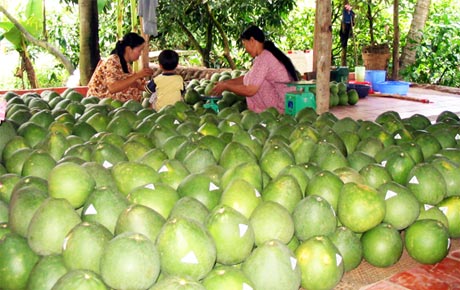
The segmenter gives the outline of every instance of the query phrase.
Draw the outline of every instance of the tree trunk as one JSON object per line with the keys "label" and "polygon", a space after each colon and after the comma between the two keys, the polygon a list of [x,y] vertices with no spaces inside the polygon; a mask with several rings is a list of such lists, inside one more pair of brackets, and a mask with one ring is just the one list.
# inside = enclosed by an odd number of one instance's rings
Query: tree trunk
{"label": "tree trunk", "polygon": [[80,24],[80,53],[79,55],[80,59],[79,63],[80,77],[80,85],[87,85],[100,59],[100,53],[98,41],[98,20],[97,1],[89,0],[78,0],[80,16],[79,14]]}
{"label": "tree trunk", "polygon": [[331,13],[332,12],[331,1],[316,0],[315,32],[315,45],[314,54],[316,55],[315,60],[317,72],[316,91],[317,113],[321,114],[329,110],[329,104],[330,92],[329,88],[331,60],[332,40]]}
{"label": "tree trunk", "polygon": [[392,56],[393,61],[392,76],[393,79],[397,79],[399,74],[399,54],[400,40],[399,19],[399,0],[394,0],[394,10],[393,25],[394,29],[393,46],[393,58]]}
{"label": "tree trunk", "polygon": [[21,68],[26,72],[29,83],[32,89],[38,88],[39,86],[38,82],[33,65],[27,52],[27,47],[24,43],[23,48],[23,50],[19,51],[19,52],[21,59]]}
{"label": "tree trunk", "polygon": [[418,0],[416,4],[410,29],[408,33],[406,44],[402,51],[400,62],[401,71],[407,67],[415,62],[416,52],[416,47],[420,44],[423,34],[423,30],[425,26],[428,17],[431,0]]}

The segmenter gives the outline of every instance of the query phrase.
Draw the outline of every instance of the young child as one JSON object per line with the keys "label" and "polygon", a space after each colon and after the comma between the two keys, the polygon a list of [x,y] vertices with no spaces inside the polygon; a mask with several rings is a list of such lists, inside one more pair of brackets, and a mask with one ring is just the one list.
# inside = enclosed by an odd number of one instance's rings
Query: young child
{"label": "young child", "polygon": [[152,94],[149,101],[152,105],[152,108],[158,111],[167,105],[171,105],[181,100],[184,92],[184,82],[182,76],[181,76],[175,72],[179,59],[179,55],[173,50],[163,50],[159,55],[159,64],[163,74],[157,76],[147,84],[145,88],[147,92]]}

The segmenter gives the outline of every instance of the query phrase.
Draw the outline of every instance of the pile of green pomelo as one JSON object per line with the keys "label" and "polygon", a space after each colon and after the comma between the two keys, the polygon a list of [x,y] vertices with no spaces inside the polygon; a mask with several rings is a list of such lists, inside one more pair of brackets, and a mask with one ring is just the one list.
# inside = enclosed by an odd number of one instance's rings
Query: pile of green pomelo
{"label": "pile of green pomelo", "polygon": [[384,268],[396,264],[405,250],[418,263],[435,264],[447,256],[452,239],[460,238],[460,117],[449,111],[442,112],[433,122],[419,113],[405,119],[393,111],[383,112],[373,121],[348,118],[339,119],[331,113],[318,114],[311,108],[302,109],[295,116],[279,113],[272,107],[259,114],[245,109],[242,98],[228,96],[218,112],[204,107],[205,101],[199,99],[191,105],[183,101],[156,111],[134,101],[122,102],[82,95],[71,88],[61,94],[51,91],[18,95],[10,91],[3,96],[7,103],[7,120],[0,124],[0,289],[58,290],[143,289],[272,290],[333,289],[347,272],[359,266],[364,260],[374,267]]}

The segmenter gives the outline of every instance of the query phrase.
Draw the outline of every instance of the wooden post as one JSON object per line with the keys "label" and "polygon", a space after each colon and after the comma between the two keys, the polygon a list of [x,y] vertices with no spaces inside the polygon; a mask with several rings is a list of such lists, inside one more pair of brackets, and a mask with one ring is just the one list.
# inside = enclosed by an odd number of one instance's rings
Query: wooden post
{"label": "wooden post", "polygon": [[314,40],[315,38],[314,51],[314,65],[316,72],[317,81],[316,82],[316,91],[317,113],[320,114],[329,111],[329,102],[330,94],[329,87],[331,63],[332,37],[331,15],[332,9],[332,5],[331,0],[326,1],[322,0],[317,0],[316,3],[315,28],[315,33]]}
{"label": "wooden post", "polygon": [[143,18],[141,17],[139,17],[140,21],[140,25],[139,29],[141,33],[141,34],[145,40],[146,45],[145,45],[141,55],[140,58],[141,69],[142,68],[149,67],[149,35],[145,34],[143,28]]}
{"label": "wooden post", "polygon": [[400,40],[399,19],[399,0],[394,0],[394,10],[393,25],[394,29],[393,50],[393,59],[392,78],[394,79],[398,79],[399,73],[399,54]]}

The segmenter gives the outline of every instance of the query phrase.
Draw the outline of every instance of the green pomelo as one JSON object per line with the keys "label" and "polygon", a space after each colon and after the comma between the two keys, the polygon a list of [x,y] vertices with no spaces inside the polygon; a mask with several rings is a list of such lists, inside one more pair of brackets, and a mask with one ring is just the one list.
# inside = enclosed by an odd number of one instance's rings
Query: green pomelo
{"label": "green pomelo", "polygon": [[440,172],[444,179],[446,184],[446,196],[460,196],[460,168],[458,164],[450,160],[446,157],[440,156],[442,157],[437,157],[431,161],[431,164]]}
{"label": "green pomelo", "polygon": [[402,152],[395,152],[389,156],[387,160],[383,164],[388,171],[392,177],[393,181],[402,184],[406,184],[409,174],[412,169],[416,164],[412,157],[408,153]]}
{"label": "green pomelo", "polygon": [[8,204],[3,201],[0,200],[0,223],[8,223],[9,217],[9,209]]}
{"label": "green pomelo", "polygon": [[155,170],[158,171],[158,170],[166,159],[168,158],[168,156],[165,152],[160,149],[156,148],[153,148],[148,151],[142,156],[138,162],[149,166]]}
{"label": "green pomelo", "polygon": [[244,261],[250,254],[254,246],[255,238],[253,229],[247,218],[237,211],[230,207],[223,205],[219,205],[209,215],[206,221],[206,227],[215,242],[216,250],[216,262],[226,265],[235,265]]}
{"label": "green pomelo", "polygon": [[283,175],[289,175],[295,178],[300,188],[303,197],[304,195],[310,179],[305,169],[302,165],[296,164],[294,165],[288,166],[283,169],[279,174],[280,176]]}
{"label": "green pomelo", "polygon": [[452,196],[447,198],[440,202],[437,206],[446,216],[448,221],[448,233],[451,238],[460,238],[460,196]]}
{"label": "green pomelo", "polygon": [[450,242],[448,230],[441,222],[429,219],[424,220],[418,220],[406,229],[405,234],[405,246],[407,251],[412,258],[418,262],[424,264],[434,264],[440,261],[447,256],[449,248]]}
{"label": "green pomelo", "polygon": [[55,285],[58,280],[68,272],[67,268],[65,267],[63,259],[61,255],[50,255],[41,257],[40,259],[34,267],[31,272],[27,284],[27,289],[42,290],[50,290]]}
{"label": "green pomelo", "polygon": [[36,211],[48,196],[46,192],[37,189],[32,186],[25,186],[13,192],[9,205],[9,226],[12,231],[18,234],[23,237],[27,237],[27,233],[30,222],[33,216]]}
{"label": "green pomelo", "polygon": [[126,196],[132,192],[135,188],[149,184],[158,182],[160,178],[158,173],[153,169],[147,165],[130,161],[126,161],[124,162],[120,162],[114,165],[111,170],[114,179],[116,184],[119,191]]}
{"label": "green pomelo", "polygon": [[157,212],[166,219],[168,218],[171,211],[175,204],[179,199],[179,195],[175,189],[170,186],[166,184],[160,183],[150,183],[145,185],[137,187],[130,192],[127,197],[131,203],[140,204],[149,207]]}
{"label": "green pomelo", "polygon": [[359,127],[359,123],[355,120],[350,117],[346,117],[336,121],[332,127],[332,128],[336,133],[347,132],[355,132],[357,131]]}
{"label": "green pomelo", "polygon": [[354,183],[361,184],[365,184],[365,182],[364,177],[360,175],[358,171],[348,166],[344,166],[346,167],[341,167],[336,169],[332,171],[332,173],[338,176],[344,184],[353,182]]}
{"label": "green pomelo", "polygon": [[376,163],[375,158],[361,151],[357,150],[348,155],[347,158],[350,167],[358,171],[359,171],[364,167],[370,164],[375,163]]}
{"label": "green pomelo", "polygon": [[333,234],[337,226],[337,220],[336,215],[332,207],[324,198],[314,195],[309,195],[300,201],[295,208],[292,214],[294,223],[296,237],[301,241],[304,241],[314,236]]}
{"label": "green pomelo", "polygon": [[70,162],[65,162],[56,166],[50,171],[48,181],[48,192],[51,197],[56,198],[63,198],[69,201],[70,204],[75,208],[81,207],[95,187],[95,182],[91,175],[80,165]]}
{"label": "green pomelo", "polygon": [[94,161],[102,165],[107,168],[110,168],[119,163],[129,161],[126,155],[121,148],[109,143],[102,141],[95,146],[92,152],[91,157],[91,161]]}
{"label": "green pomelo", "polygon": [[70,144],[66,137],[62,134],[58,132],[50,132],[40,145],[39,144],[40,149],[44,150],[50,154],[53,158],[53,159],[57,161],[61,159],[63,156],[65,152],[70,146]]}
{"label": "green pomelo", "polygon": [[440,151],[442,148],[441,144],[435,136],[429,133],[424,133],[417,135],[414,139],[414,143],[418,144],[422,150],[424,160],[426,160],[434,154]]}
{"label": "green pomelo", "polygon": [[132,204],[122,211],[119,216],[115,228],[115,234],[118,235],[127,232],[134,232],[139,233],[144,235],[152,241],[155,241],[161,229],[165,222],[165,218],[158,213],[154,210],[146,206],[138,204]]}
{"label": "green pomelo", "polygon": [[420,220],[431,219],[441,222],[447,229],[449,225],[447,217],[445,214],[439,207],[427,204],[422,204],[424,205],[420,205],[420,213],[416,220]]}
{"label": "green pomelo", "polygon": [[406,122],[412,127],[417,130],[422,130],[426,128],[431,125],[431,121],[425,115],[419,114],[414,114],[408,118],[403,120],[406,124]]}
{"label": "green pomelo", "polygon": [[289,243],[294,234],[294,223],[293,218],[290,213],[285,207],[278,203],[273,201],[264,201],[256,207],[252,213],[249,221],[254,231],[256,246],[260,246],[270,240],[278,240],[285,244]]}
{"label": "green pomelo", "polygon": [[142,234],[136,233],[123,233],[109,241],[104,250],[100,262],[100,273],[105,283],[110,287],[116,289],[128,289],[139,290],[148,288],[154,284],[158,277],[160,272],[160,256],[157,248],[155,244]]}
{"label": "green pomelo", "polygon": [[[446,157],[450,160],[458,164],[460,163],[460,148],[449,148],[447,149],[443,149],[440,151],[438,153]],[[5,148],[6,151],[6,146]],[[7,146],[9,145],[5,145]]]}
{"label": "green pomelo", "polygon": [[422,204],[428,204],[435,205],[439,203],[446,195],[446,184],[444,179],[440,172],[433,165],[429,163],[419,163],[413,167],[408,176],[407,180],[406,185],[416,197],[418,201]]}
{"label": "green pomelo", "polygon": [[314,195],[319,196],[325,199],[332,207],[336,212],[340,192],[344,183],[339,177],[330,171],[326,170],[322,170],[314,174],[311,178],[305,192],[305,196]]}
{"label": "green pomelo", "polygon": [[343,132],[339,132],[338,134],[342,140],[344,144],[346,149],[347,155],[353,153],[356,149],[361,139],[356,131],[351,132],[347,132],[345,131]]}
{"label": "green pomelo", "polygon": [[355,232],[359,233],[364,232],[372,228],[381,223],[385,216],[385,202],[376,189],[370,187],[362,184],[350,183],[346,183],[342,188],[339,198],[338,203],[337,215],[341,223]]}
{"label": "green pomelo", "polygon": [[171,275],[173,276],[166,276],[161,279],[150,288],[147,290],[206,290],[206,288],[200,283],[191,278],[175,276]]}
{"label": "green pomelo", "polygon": [[93,144],[74,144],[76,145],[69,146],[69,147],[64,153],[64,157],[58,162],[62,162],[64,158],[79,158],[84,161],[89,162],[91,161],[92,157],[93,148],[94,148]]}
{"label": "green pomelo", "polygon": [[301,243],[301,245],[296,249],[295,254],[302,275],[301,286],[305,289],[333,289],[340,281],[344,272],[344,268],[343,259],[339,252],[330,239],[324,236],[316,236],[318,237],[313,237]]}
{"label": "green pomelo", "polygon": [[181,182],[191,173],[187,169],[182,162],[176,159],[166,159],[158,170],[159,177],[161,182],[170,186],[176,190]]}
{"label": "green pomelo", "polygon": [[63,290],[67,289],[84,290],[108,290],[108,288],[97,274],[93,272],[88,270],[79,269],[77,270],[72,270],[68,272],[60,278],[52,288],[54,290]]}
{"label": "green pomelo", "polygon": [[237,165],[226,170],[221,179],[221,184],[222,188],[226,188],[233,180],[238,179],[243,179],[250,183],[259,191],[261,191],[263,186],[262,176],[262,172],[260,167],[257,162],[246,162]]}
{"label": "green pomelo", "polygon": [[62,246],[66,236],[72,228],[82,221],[70,203],[65,199],[57,199],[50,197],[45,200],[36,211],[30,222],[27,235],[29,245],[35,253],[41,255],[60,254],[62,251]]}
{"label": "green pomelo", "polygon": [[133,129],[132,125],[129,120],[120,116],[116,116],[111,119],[107,125],[106,129],[105,131],[113,133],[121,136],[125,136],[129,134]]}
{"label": "green pomelo", "polygon": [[226,145],[222,152],[221,157],[219,161],[219,164],[226,169],[236,166],[243,163],[250,162],[257,162],[257,159],[253,152],[247,147],[237,142],[232,141]]}
{"label": "green pomelo", "polygon": [[209,166],[216,165],[217,161],[214,156],[211,150],[205,147],[199,146],[193,150],[184,158],[183,163],[184,165],[190,173],[198,173],[204,170]]}
{"label": "green pomelo", "polygon": [[107,187],[115,190],[117,189],[116,184],[113,178],[110,170],[106,168],[102,165],[98,163],[89,161],[82,164],[81,167],[85,169],[92,178],[94,179],[95,183],[95,188]]}
{"label": "green pomelo", "polygon": [[203,279],[202,284],[207,290],[231,290],[238,289],[253,290],[254,288],[253,284],[241,269],[235,267],[227,266],[217,266]]}
{"label": "green pomelo", "polygon": [[365,179],[365,183],[370,186],[374,188],[378,188],[381,185],[389,182],[393,180],[392,179],[391,175],[385,167],[379,164],[375,163],[371,163],[362,168],[359,172],[361,176]]}
{"label": "green pomelo", "polygon": [[113,189],[106,187],[102,187],[100,188],[96,188],[87,199],[82,209],[81,216],[82,220],[88,222],[97,222],[105,226],[112,234],[114,232],[118,217],[128,206],[129,202],[124,195]]}
{"label": "green pomelo", "polygon": [[363,250],[363,256],[366,261],[372,265],[378,267],[388,267],[393,265],[398,262],[402,254],[403,248],[403,242],[399,231],[390,225],[385,223],[381,223],[362,235],[361,239]]}
{"label": "green pomelo", "polygon": [[37,146],[41,141],[45,139],[45,138],[48,133],[47,129],[36,124],[31,122],[26,122],[19,127],[17,132],[18,134],[19,135],[24,137],[28,146],[33,147]]}
{"label": "green pomelo", "polygon": [[19,190],[24,187],[32,187],[44,192],[47,193],[48,186],[47,185],[47,180],[34,176],[25,176],[27,177],[22,177],[16,184],[13,189],[13,194],[15,190]]}
{"label": "green pomelo", "polygon": [[418,217],[420,213],[420,205],[417,199],[408,188],[400,184],[391,181],[377,188],[379,192],[384,198],[386,207],[386,212],[383,221],[384,222],[391,225],[398,230],[403,230],[413,223]]}
{"label": "green pomelo", "polygon": [[216,246],[211,236],[204,226],[193,220],[181,217],[170,219],[166,222],[158,236],[156,243],[160,254],[161,261],[161,268],[163,274],[172,275],[187,277],[197,280],[203,279],[212,269],[216,260]]}
{"label": "green pomelo", "polygon": [[16,184],[21,180],[21,176],[15,173],[5,173],[7,174],[0,175],[0,200],[1,200],[7,203],[10,203],[11,198],[13,190]]}
{"label": "green pomelo", "polygon": [[27,143],[24,137],[17,135],[11,138],[5,143],[2,154],[2,158],[3,162],[7,162],[5,161],[10,158],[17,150],[26,148],[30,148],[30,147]]}
{"label": "green pomelo", "polygon": [[242,179],[235,179],[225,188],[222,194],[220,202],[222,204],[231,207],[241,213],[247,218],[249,219],[253,211],[262,201],[261,195],[253,185],[246,181]]}
{"label": "green pomelo", "polygon": [[106,131],[108,125],[110,121],[110,118],[106,115],[100,112],[96,112],[87,119],[86,122],[87,123],[91,126],[98,132],[102,132]]}
{"label": "green pomelo", "polygon": [[39,257],[29,246],[26,239],[14,233],[10,233],[3,236],[0,240],[0,289],[25,289],[26,287],[29,276],[34,266],[38,262]]}
{"label": "green pomelo", "polygon": [[290,289],[295,290],[299,289],[301,278],[301,271],[298,262],[291,251],[282,242],[275,240],[271,240],[256,248],[246,260],[242,264],[242,270],[250,280],[254,283],[255,289],[265,289],[269,290],[280,289]]}
{"label": "green pomelo", "polygon": [[223,140],[216,136],[212,136],[208,135],[209,136],[203,136],[199,138],[199,144],[200,144],[211,150],[216,161],[217,160],[218,161],[226,145],[226,144]]}
{"label": "green pomelo", "polygon": [[95,135],[89,141],[93,141],[99,144],[102,144],[107,143],[112,145],[118,148],[121,148],[126,140],[126,138],[122,136],[113,133],[107,132],[103,132]]}
{"label": "green pomelo", "polygon": [[177,201],[174,205],[170,213],[168,218],[172,218],[181,216],[189,218],[194,220],[202,224],[204,224],[210,210],[202,203],[197,199],[193,197],[188,196],[184,196]]}
{"label": "green pomelo", "polygon": [[254,154],[257,158],[260,158],[262,151],[262,145],[255,137],[251,136],[251,134],[246,131],[240,131],[233,134],[232,142],[233,141],[234,141],[242,144],[248,147]]}
{"label": "green pomelo", "polygon": [[22,169],[22,176],[36,176],[44,179],[48,179],[49,174],[55,166],[56,162],[54,158],[48,153],[44,151],[39,149],[32,152],[24,162]]}
{"label": "green pomelo", "polygon": [[272,179],[276,177],[285,167],[295,164],[295,162],[293,154],[288,147],[274,145],[264,150],[259,161],[261,169],[267,173]]}
{"label": "green pomelo", "polygon": [[177,192],[180,197],[192,197],[196,199],[202,203],[208,210],[212,210],[219,202],[220,198],[222,194],[222,190],[220,186],[214,182],[209,176],[202,173],[196,174],[191,174],[186,177],[180,183],[177,188]]}
{"label": "green pomelo", "polygon": [[336,247],[339,251],[343,259],[344,269],[345,272],[351,271],[359,266],[362,260],[363,254],[363,250],[360,238],[360,236],[349,229],[349,228],[342,226],[336,228],[335,232],[328,236],[332,242]]}
{"label": "green pomelo", "polygon": [[151,147],[136,141],[126,141],[122,147],[122,149],[127,157],[128,161],[138,162],[143,155],[151,149]]}
{"label": "green pomelo", "polygon": [[308,162],[314,150],[316,143],[312,138],[308,137],[303,137],[296,139],[289,144],[290,149],[291,149],[294,154],[294,159],[297,164],[304,163]]}
{"label": "green pomelo", "polygon": [[4,161],[5,167],[9,173],[14,173],[19,175],[23,174],[22,173],[23,166],[26,160],[30,155],[33,151],[33,149],[28,148],[24,148],[16,151],[7,159]]}
{"label": "green pomelo", "polygon": [[197,141],[186,137],[181,135],[181,137],[173,136],[169,137],[161,149],[169,156],[173,156],[173,158],[170,157],[169,159],[176,159],[182,162],[189,153],[196,149],[200,145]]}
{"label": "green pomelo", "polygon": [[7,143],[16,136],[16,130],[12,123],[8,121],[3,121],[0,125],[0,163],[2,160],[3,151]]}
{"label": "green pomelo", "polygon": [[348,161],[339,149],[334,145],[325,141],[319,141],[316,145],[313,155],[311,157],[310,161],[315,163],[324,170],[328,170],[332,171],[338,168],[344,167],[349,165]]}
{"label": "green pomelo", "polygon": [[94,222],[82,222],[74,227],[66,236],[62,248],[62,258],[63,256],[65,266],[70,270],[83,269],[92,271],[99,274],[100,260],[103,251],[106,245],[113,237],[111,232],[101,224]]}
{"label": "green pomelo", "polygon": [[325,127],[320,130],[320,137],[319,137],[321,141],[326,142],[332,144],[346,157],[347,151],[346,147],[341,138],[334,130],[329,127]]}
{"label": "green pomelo", "polygon": [[297,205],[303,197],[303,193],[295,177],[291,175],[280,174],[276,177],[268,181],[261,194],[264,201],[272,201],[278,203],[287,209],[289,213],[292,213]]}

